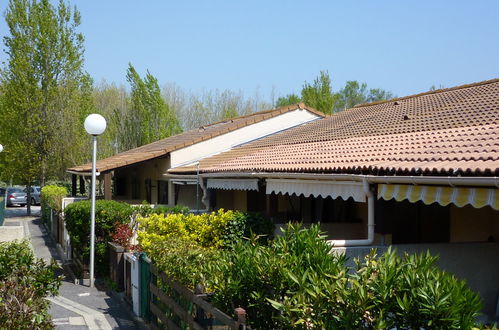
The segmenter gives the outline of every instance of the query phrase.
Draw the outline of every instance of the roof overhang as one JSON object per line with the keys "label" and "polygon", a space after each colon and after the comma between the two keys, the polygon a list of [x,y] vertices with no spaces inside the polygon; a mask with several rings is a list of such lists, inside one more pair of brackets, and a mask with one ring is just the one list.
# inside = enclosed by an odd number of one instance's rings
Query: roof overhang
{"label": "roof overhang", "polygon": [[[76,171],[68,170],[65,172],[72,174],[83,176],[90,176],[93,174],[90,172],[82,172]],[[100,172],[96,172],[96,176],[99,176],[100,174]]]}

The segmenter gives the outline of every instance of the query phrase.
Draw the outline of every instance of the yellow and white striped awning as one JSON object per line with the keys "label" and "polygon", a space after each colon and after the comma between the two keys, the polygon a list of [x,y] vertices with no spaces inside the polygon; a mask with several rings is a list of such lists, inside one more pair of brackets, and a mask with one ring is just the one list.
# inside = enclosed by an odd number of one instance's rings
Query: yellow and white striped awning
{"label": "yellow and white striped awning", "polygon": [[394,199],[398,201],[407,200],[413,203],[419,201],[428,205],[436,202],[443,206],[449,205],[451,203],[459,207],[462,207],[469,204],[476,208],[480,208],[485,206],[489,206],[496,210],[499,210],[499,189],[450,187],[435,186],[415,185],[381,184],[378,187],[378,199],[390,200]]}

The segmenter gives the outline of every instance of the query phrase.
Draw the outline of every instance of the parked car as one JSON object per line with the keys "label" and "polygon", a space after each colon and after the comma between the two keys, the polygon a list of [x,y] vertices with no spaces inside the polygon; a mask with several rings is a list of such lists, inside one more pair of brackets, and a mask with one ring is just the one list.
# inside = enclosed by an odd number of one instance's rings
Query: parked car
{"label": "parked car", "polygon": [[[41,196],[40,194],[41,188],[37,186],[34,186],[30,187],[30,204],[33,205],[39,205],[41,201]],[[25,189],[26,197],[27,200],[27,189]]]}
{"label": "parked car", "polygon": [[7,206],[11,206],[16,205],[25,206],[26,204],[26,194],[23,190],[22,188],[16,187],[11,187],[7,188],[6,196]]}

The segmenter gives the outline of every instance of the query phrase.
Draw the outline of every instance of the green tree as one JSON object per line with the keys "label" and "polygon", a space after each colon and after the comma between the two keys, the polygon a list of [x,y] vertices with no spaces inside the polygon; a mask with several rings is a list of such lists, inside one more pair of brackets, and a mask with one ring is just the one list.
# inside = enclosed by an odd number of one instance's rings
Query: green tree
{"label": "green tree", "polygon": [[367,84],[365,83],[360,83],[357,81],[347,81],[344,88],[341,89],[336,95],[337,101],[334,108],[334,112],[342,111],[353,107],[356,105],[371,102],[386,100],[394,97],[392,93],[381,89],[368,89]]}
{"label": "green tree", "polygon": [[93,89],[93,94],[92,96],[95,108],[99,110],[102,115],[107,119],[107,127],[105,132],[99,138],[100,141],[98,150],[99,154],[99,158],[105,158],[125,150],[121,143],[121,134],[126,132],[126,122],[122,119],[126,117],[130,106],[129,96],[124,86],[119,86],[103,82]]}
{"label": "green tree", "polygon": [[122,143],[124,149],[130,149],[182,132],[176,115],[168,106],[162,97],[157,79],[150,73],[148,72],[143,80],[132,65],[130,63],[127,74],[127,80],[131,86],[130,108],[125,119],[126,123],[126,132],[119,135],[123,138]]}
{"label": "green tree", "polygon": [[337,95],[332,91],[331,83],[331,79],[327,71],[321,71],[319,76],[314,80],[313,84],[305,83],[302,89],[301,94],[302,101],[307,105],[312,107],[326,114],[332,114],[337,99]]}
{"label": "green tree", "polygon": [[91,87],[91,79],[83,72],[83,34],[75,32],[80,22],[80,13],[75,9],[71,9],[61,0],[56,7],[48,0],[10,0],[5,14],[5,18],[10,34],[4,38],[5,53],[9,56],[0,73],[0,92],[3,96],[0,118],[0,130],[6,150],[5,158],[8,166],[18,169],[9,171],[18,181],[29,186],[40,179],[42,185],[49,176],[62,175],[60,171],[73,161],[81,161],[72,158],[82,153],[72,152],[84,140],[81,125],[86,114],[82,109],[82,104],[89,104],[88,91]]}
{"label": "green tree", "polygon": [[283,107],[289,105],[300,103],[302,101],[300,97],[298,95],[294,94],[289,94],[283,97],[279,97],[276,102],[275,107]]}

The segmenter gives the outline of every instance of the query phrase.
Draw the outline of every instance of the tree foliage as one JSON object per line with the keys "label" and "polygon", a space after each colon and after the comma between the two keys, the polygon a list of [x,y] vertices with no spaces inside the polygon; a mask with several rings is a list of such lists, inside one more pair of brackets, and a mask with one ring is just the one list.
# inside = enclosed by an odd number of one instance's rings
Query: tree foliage
{"label": "tree foliage", "polygon": [[321,71],[319,76],[314,80],[313,84],[305,83],[302,89],[301,94],[302,101],[307,105],[312,107],[326,114],[331,114],[333,111],[337,97],[333,92],[331,84],[331,79],[327,71]]}
{"label": "tree foliage", "polygon": [[312,84],[305,82],[301,91],[301,97],[295,94],[289,94],[283,97],[277,99],[276,107],[280,107],[303,102],[307,105],[323,112],[329,114],[341,111],[355,106],[355,105],[372,102],[390,99],[395,96],[390,92],[379,88],[373,88],[369,89],[366,83],[360,83],[357,81],[347,81],[344,87],[335,93],[332,88],[331,77],[327,71],[321,71],[319,75]]}
{"label": "tree foliage", "polygon": [[302,101],[300,97],[298,95],[291,93],[293,94],[289,94],[283,97],[280,97],[277,99],[275,107],[283,107],[288,105],[300,103]]}
{"label": "tree foliage", "polygon": [[181,128],[175,113],[169,107],[161,96],[161,94],[157,79],[148,71],[143,80],[132,65],[130,63],[127,74],[127,80],[131,86],[130,110],[125,118],[125,132],[121,132],[122,144],[125,149],[135,148],[181,132]]}
{"label": "tree foliage", "polygon": [[394,97],[392,93],[379,88],[375,89],[368,89],[367,84],[365,83],[360,83],[357,81],[347,81],[344,88],[341,89],[337,94],[337,101],[334,108],[334,112],[342,111],[343,110],[354,107],[355,105],[372,102],[390,99]]}
{"label": "tree foliage", "polygon": [[39,180],[43,182],[47,177],[60,175],[68,166],[81,161],[81,149],[84,134],[80,126],[90,107],[89,92],[91,88],[91,80],[83,70],[83,35],[75,31],[80,23],[80,13],[75,9],[71,9],[61,0],[56,7],[48,0],[10,0],[5,14],[5,18],[10,34],[4,37],[5,51],[9,58],[0,72],[2,101],[3,105],[0,109],[0,130],[5,148],[6,157],[11,169],[10,174],[23,183],[28,185]]}

